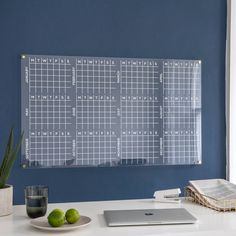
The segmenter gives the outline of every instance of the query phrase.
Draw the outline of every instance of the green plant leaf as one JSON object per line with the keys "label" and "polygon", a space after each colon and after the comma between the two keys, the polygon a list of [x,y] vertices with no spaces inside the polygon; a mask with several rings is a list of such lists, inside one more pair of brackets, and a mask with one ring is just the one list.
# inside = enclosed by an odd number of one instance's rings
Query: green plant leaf
{"label": "green plant leaf", "polygon": [[16,158],[22,142],[23,137],[23,133],[22,133],[19,141],[14,150],[13,147],[10,151],[9,156],[8,160],[7,158],[6,166],[4,170],[4,176],[8,178],[12,167]]}
{"label": "green plant leaf", "polygon": [[10,133],[7,144],[4,155],[2,164],[0,170],[0,176],[2,175],[2,171],[5,167],[7,160],[7,156],[9,156],[11,149],[12,151],[13,143],[13,136],[14,138],[13,128],[11,128]]}
{"label": "green plant leaf", "polygon": [[10,133],[6,149],[4,156],[3,162],[1,167],[0,178],[0,188],[2,188],[5,186],[7,179],[8,179],[12,168],[15,160],[19,151],[20,147],[22,143],[23,137],[23,132],[15,148],[13,148],[13,127],[10,132]]}

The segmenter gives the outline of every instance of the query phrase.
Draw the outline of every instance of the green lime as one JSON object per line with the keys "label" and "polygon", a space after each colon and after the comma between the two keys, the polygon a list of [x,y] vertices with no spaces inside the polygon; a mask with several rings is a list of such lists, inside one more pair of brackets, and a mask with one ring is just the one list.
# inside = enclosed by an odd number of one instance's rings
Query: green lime
{"label": "green lime", "polygon": [[69,224],[73,224],[77,222],[79,220],[80,216],[79,212],[75,209],[71,208],[73,209],[70,209],[66,211],[66,216],[65,214],[66,219]]}
{"label": "green lime", "polygon": [[63,225],[65,221],[65,215],[63,210],[59,209],[54,209],[48,216],[48,223],[53,227],[59,227]]}

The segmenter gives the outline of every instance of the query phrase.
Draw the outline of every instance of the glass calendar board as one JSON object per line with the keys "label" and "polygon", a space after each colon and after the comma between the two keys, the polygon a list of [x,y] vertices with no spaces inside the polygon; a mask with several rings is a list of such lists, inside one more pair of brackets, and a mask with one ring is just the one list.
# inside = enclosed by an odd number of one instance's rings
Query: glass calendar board
{"label": "glass calendar board", "polygon": [[110,166],[146,165],[176,165],[201,164],[201,61],[195,60],[154,59],[124,58],[106,58],[36,55],[21,55],[21,93],[22,129],[25,134],[21,162],[23,167],[61,167]]}

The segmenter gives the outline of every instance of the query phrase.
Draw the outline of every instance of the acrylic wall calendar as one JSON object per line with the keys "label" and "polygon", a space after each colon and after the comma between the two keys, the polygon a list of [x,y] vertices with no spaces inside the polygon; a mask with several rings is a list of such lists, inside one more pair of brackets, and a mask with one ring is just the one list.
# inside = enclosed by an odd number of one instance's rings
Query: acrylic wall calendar
{"label": "acrylic wall calendar", "polygon": [[109,58],[33,55],[23,55],[21,59],[22,127],[25,133],[25,139],[22,151],[22,158],[21,162],[23,167],[69,167],[147,165],[168,165],[201,164],[201,61],[195,60],[154,59],[124,58]]}

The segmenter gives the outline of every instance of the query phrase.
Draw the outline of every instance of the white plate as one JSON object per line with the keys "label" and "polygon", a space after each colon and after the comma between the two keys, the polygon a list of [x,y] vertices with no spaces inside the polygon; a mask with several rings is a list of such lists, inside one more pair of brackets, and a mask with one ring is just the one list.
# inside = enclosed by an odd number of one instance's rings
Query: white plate
{"label": "white plate", "polygon": [[60,227],[53,227],[48,224],[48,222],[47,217],[42,217],[31,220],[30,223],[32,226],[38,229],[50,231],[65,231],[74,230],[79,228],[84,227],[91,223],[91,218],[90,218],[86,216],[81,215],[80,219],[75,223],[74,224],[70,224],[66,223]]}

